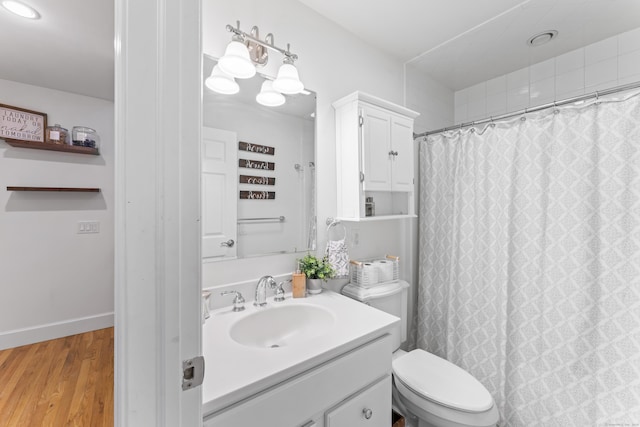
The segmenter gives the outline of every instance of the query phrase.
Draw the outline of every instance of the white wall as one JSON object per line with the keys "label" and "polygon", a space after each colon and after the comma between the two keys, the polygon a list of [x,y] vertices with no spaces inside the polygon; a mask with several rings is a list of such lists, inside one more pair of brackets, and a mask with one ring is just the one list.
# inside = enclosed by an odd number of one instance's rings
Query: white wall
{"label": "white wall", "polygon": [[[317,206],[318,226],[318,249],[323,250],[326,243],[326,218],[336,216],[335,122],[332,102],[354,91],[359,90],[402,105],[404,96],[404,78],[403,63],[371,47],[340,27],[298,2],[291,0],[277,0],[266,2],[258,0],[240,0],[232,2],[221,0],[204,0],[203,5],[203,51],[214,57],[221,57],[232,36],[224,29],[227,24],[235,25],[236,19],[241,21],[241,29],[248,31],[254,25],[260,26],[260,34],[274,33],[276,46],[291,44],[291,50],[300,57],[296,63],[302,80],[309,89],[317,92],[316,168],[318,188]],[[403,256],[403,278],[413,278],[415,252],[410,250],[417,235],[404,219],[357,226],[360,244],[353,248],[350,254],[353,258],[391,253]],[[295,267],[295,254],[205,264],[203,268],[203,286],[208,287],[253,280],[264,274],[290,273]],[[274,76],[280,63],[280,55],[275,54],[264,72]]]}
{"label": "white wall", "polygon": [[[75,125],[89,126],[97,130],[102,142],[99,156],[15,148],[0,140],[0,279],[2,296],[0,300],[0,349],[64,336],[113,325],[113,189],[113,102],[101,100],[0,79],[1,103],[47,113],[49,124],[58,123],[70,130]],[[5,191],[8,186],[101,187],[101,193],[23,193]],[[95,220],[100,222],[100,234],[77,234],[77,221]]]}
{"label": "white wall", "polygon": [[455,92],[455,123],[469,122],[520,110],[531,107],[565,99],[629,83],[640,81],[640,28],[639,28],[553,58],[473,86]]}
{"label": "white wall", "polygon": [[411,109],[422,113],[415,119],[414,133],[421,133],[427,131],[434,130],[453,125],[454,121],[454,91],[436,81],[428,75],[424,74],[414,66],[406,64],[406,106]]}

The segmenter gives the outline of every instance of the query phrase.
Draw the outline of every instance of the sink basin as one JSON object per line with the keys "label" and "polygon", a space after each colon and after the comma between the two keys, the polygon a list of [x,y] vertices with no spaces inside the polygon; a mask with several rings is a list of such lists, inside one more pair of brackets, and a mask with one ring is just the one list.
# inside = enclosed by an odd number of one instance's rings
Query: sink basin
{"label": "sink basin", "polygon": [[240,344],[252,347],[263,348],[277,348],[302,343],[327,332],[334,325],[335,317],[332,312],[323,307],[307,304],[296,304],[286,306],[265,308],[248,315],[239,320],[232,325],[229,332],[232,339]]}

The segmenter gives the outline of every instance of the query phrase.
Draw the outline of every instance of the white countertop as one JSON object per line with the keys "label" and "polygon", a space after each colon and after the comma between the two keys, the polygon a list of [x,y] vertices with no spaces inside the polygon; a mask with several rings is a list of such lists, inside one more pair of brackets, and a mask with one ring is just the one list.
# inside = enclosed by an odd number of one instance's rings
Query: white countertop
{"label": "white countertop", "polygon": [[[258,308],[253,305],[253,301],[247,301],[243,312],[233,312],[231,306],[211,312],[202,329],[203,335],[203,353],[206,365],[203,386],[203,414],[206,416],[282,382],[315,366],[358,347],[363,344],[390,331],[401,319],[336,293],[326,290],[321,293],[304,298],[294,299],[288,293],[284,302],[274,302],[272,297],[267,299],[268,303],[266,307]],[[325,333],[306,342],[275,348],[257,348],[239,344],[230,337],[229,332],[232,325],[240,319],[260,310],[267,310],[291,304],[309,304],[318,305],[328,309],[335,315],[336,320]]]}

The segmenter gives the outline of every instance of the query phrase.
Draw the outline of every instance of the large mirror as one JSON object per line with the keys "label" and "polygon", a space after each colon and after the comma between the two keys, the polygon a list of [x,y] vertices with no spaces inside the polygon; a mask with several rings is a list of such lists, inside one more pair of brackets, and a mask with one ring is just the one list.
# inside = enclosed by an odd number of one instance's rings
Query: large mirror
{"label": "large mirror", "polygon": [[[271,254],[301,252],[315,248],[316,235],[315,224],[315,120],[316,94],[306,90],[300,95],[286,96],[285,104],[277,107],[266,107],[255,101],[265,78],[258,74],[250,79],[236,79],[241,91],[232,95],[222,95],[205,87],[203,99],[202,184],[202,202],[203,258],[206,262]],[[215,59],[205,56],[203,76],[208,77],[216,63]]]}

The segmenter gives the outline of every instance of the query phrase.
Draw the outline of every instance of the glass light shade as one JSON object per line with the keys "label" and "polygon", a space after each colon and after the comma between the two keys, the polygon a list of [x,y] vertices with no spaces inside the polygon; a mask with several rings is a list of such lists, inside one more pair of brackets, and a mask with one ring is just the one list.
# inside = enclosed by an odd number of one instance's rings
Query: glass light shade
{"label": "glass light shade", "polygon": [[205,81],[205,86],[213,91],[218,93],[230,95],[235,94],[239,92],[239,86],[235,79],[229,75],[223,72],[217,64],[213,69],[211,74]]}
{"label": "glass light shade", "polygon": [[273,82],[269,80],[265,80],[262,84],[260,93],[256,96],[256,100],[259,104],[270,107],[276,107],[285,104],[285,97],[279,92],[275,90],[272,86]]}
{"label": "glass light shade", "polygon": [[273,83],[273,88],[279,92],[285,94],[299,94],[304,88],[304,84],[300,81],[297,69],[293,64],[285,63],[279,68],[276,78]]}
{"label": "glass light shade", "polygon": [[17,15],[24,18],[31,19],[36,19],[40,18],[40,14],[32,7],[18,1],[12,0],[6,0],[1,3],[4,8]]}
{"label": "glass light shade", "polygon": [[244,79],[253,77],[256,73],[256,68],[250,59],[248,50],[244,43],[233,39],[226,48],[224,56],[220,59],[218,64],[221,70],[232,77]]}

